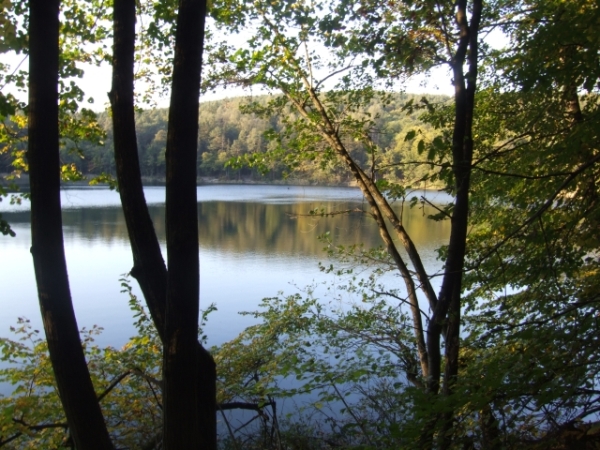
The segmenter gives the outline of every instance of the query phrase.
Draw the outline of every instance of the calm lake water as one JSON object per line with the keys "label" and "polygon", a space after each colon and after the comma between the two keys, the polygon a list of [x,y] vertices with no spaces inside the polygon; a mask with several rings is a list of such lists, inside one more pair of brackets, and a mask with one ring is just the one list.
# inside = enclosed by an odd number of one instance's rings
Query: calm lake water
{"label": "calm lake water", "polygon": [[[198,186],[201,278],[201,309],[214,302],[219,310],[211,314],[206,331],[209,337],[209,345],[216,345],[233,338],[255,319],[238,315],[239,311],[254,311],[262,298],[276,295],[280,291],[293,294],[301,287],[317,282],[333,280],[319,271],[318,262],[329,262],[318,236],[329,231],[336,244],[364,243],[369,246],[378,246],[380,241],[374,222],[365,214],[356,213],[325,218],[298,216],[318,207],[330,212],[367,207],[359,190],[355,188],[218,185]],[[122,346],[135,332],[127,298],[120,290],[119,278],[132,268],[132,260],[125,223],[121,212],[118,193],[104,188],[70,188],[62,191],[65,245],[72,295],[79,327],[103,326],[105,332],[96,340],[102,345]],[[41,326],[30,248],[30,230],[29,207],[26,202],[19,206],[2,201],[0,211],[16,233],[16,238],[0,236],[0,249],[2,256],[0,326],[0,336],[10,336],[9,328],[21,316],[29,317],[36,328]],[[440,264],[435,257],[435,249],[447,240],[450,224],[430,221],[424,216],[434,212],[431,207],[410,209],[405,207],[403,217],[404,223],[423,256],[429,273],[439,270]],[[145,194],[164,252],[164,187],[146,187]],[[448,200],[442,194],[417,192],[436,204]],[[135,293],[140,291],[134,283]]]}

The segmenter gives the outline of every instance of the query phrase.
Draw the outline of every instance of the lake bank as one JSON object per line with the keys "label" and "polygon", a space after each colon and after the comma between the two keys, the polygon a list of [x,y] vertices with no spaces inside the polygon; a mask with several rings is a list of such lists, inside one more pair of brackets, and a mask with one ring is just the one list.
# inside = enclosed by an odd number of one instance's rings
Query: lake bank
{"label": "lake bank", "polygon": [[[356,181],[352,181],[341,183],[322,183],[308,180],[292,176],[284,180],[270,180],[267,178],[255,179],[247,177],[243,177],[239,179],[232,179],[209,177],[197,177],[197,186],[208,185],[236,185],[279,186],[311,186],[334,187],[357,187]],[[89,186],[90,180],[98,176],[97,174],[87,174],[85,179],[77,181],[61,182],[61,187],[66,187],[73,186],[78,187]],[[142,182],[144,186],[164,186],[166,183],[166,177],[154,177],[142,176]],[[29,174],[23,174],[19,177],[9,182],[21,189],[29,187]],[[434,185],[422,183],[421,185],[412,188],[418,190],[435,190],[439,188]],[[95,186],[105,187],[109,187],[108,183],[100,183]],[[0,178],[5,178],[8,174],[0,174]]]}
{"label": "lake bank", "polygon": [[[299,178],[290,178],[283,180],[253,179],[248,177],[237,179],[229,179],[210,177],[198,177],[197,182],[198,186],[219,184],[226,185],[263,185],[267,186],[271,185],[276,186],[317,186],[340,187],[356,187],[356,182],[328,184],[312,182]],[[153,177],[143,176],[142,179],[143,186],[164,186],[166,183],[166,177]],[[76,186],[89,186],[90,180],[98,176],[94,174],[87,174],[83,180],[75,181],[61,182],[61,187]],[[22,174],[21,176],[9,182],[20,188],[29,187],[29,174]],[[96,186],[108,187],[108,183],[100,183]],[[0,174],[1,179],[8,175],[6,174]]]}

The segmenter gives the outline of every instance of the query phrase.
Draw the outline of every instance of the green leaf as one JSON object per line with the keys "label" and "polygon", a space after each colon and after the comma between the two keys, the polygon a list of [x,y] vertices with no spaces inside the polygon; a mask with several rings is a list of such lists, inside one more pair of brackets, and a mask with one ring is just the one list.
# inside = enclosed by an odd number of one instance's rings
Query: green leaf
{"label": "green leaf", "polygon": [[411,130],[405,135],[404,142],[409,141],[415,138],[416,134],[416,130]]}

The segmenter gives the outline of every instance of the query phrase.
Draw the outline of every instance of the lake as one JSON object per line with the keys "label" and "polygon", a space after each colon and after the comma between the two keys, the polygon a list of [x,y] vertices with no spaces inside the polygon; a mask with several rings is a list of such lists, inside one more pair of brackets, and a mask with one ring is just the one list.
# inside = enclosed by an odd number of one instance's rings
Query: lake
{"label": "lake", "polygon": [[[276,295],[280,291],[292,294],[310,283],[335,280],[319,271],[318,262],[329,263],[318,235],[329,232],[335,244],[363,243],[367,246],[379,246],[380,240],[374,221],[366,214],[356,213],[322,217],[308,217],[309,210],[318,208],[330,212],[367,207],[358,188],[239,185],[208,185],[198,187],[201,279],[200,297],[201,309],[214,302],[218,310],[211,314],[206,329],[210,345],[217,345],[233,338],[256,319],[236,313],[254,310],[262,298]],[[135,333],[127,296],[121,293],[119,278],[132,268],[132,258],[118,194],[105,188],[77,187],[62,190],[65,247],[71,290],[79,327],[103,326],[105,332],[96,340],[99,344],[120,347]],[[28,202],[12,206],[5,200],[0,205],[0,212],[16,233],[16,237],[0,236],[2,263],[0,282],[2,289],[0,316],[0,336],[9,337],[9,328],[22,316],[30,318],[35,328],[41,326],[30,248],[30,223]],[[429,221],[425,215],[435,212],[432,207],[403,209],[403,222],[423,257],[426,268],[432,274],[441,268],[434,250],[447,241],[450,223]],[[164,251],[164,187],[145,187],[145,195]],[[449,200],[442,193],[418,191],[415,195],[426,195],[429,201],[439,203]],[[140,293],[133,279],[134,292]]]}

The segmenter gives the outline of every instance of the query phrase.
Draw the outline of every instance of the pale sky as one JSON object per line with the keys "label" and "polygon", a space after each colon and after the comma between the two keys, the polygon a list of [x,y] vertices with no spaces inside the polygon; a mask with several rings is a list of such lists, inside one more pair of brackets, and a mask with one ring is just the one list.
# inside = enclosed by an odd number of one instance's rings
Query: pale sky
{"label": "pale sky", "polygon": [[[108,106],[108,99],[107,94],[110,90],[111,82],[111,68],[107,63],[100,67],[92,66],[80,66],[85,72],[84,78],[76,80],[86,94],[94,98],[94,104],[84,102],[83,106],[98,111],[104,111]],[[415,77],[404,84],[398,86],[398,90],[402,89],[408,93],[422,94],[426,93],[452,95],[453,89],[449,73],[445,69],[439,68],[433,71],[429,77]],[[252,90],[239,88],[228,88],[227,91],[223,89],[214,93],[208,93],[201,96],[201,101],[207,101],[253,94],[258,96],[262,93],[257,87]],[[0,55],[0,62],[10,64],[12,71],[23,60],[23,56],[5,53]],[[164,97],[156,99],[158,107],[167,107],[169,103],[169,97]],[[7,90],[26,102],[26,92],[17,93],[12,90]],[[28,62],[26,59],[21,65],[20,69],[27,70]],[[142,87],[136,86],[138,90]]]}
{"label": "pale sky", "polygon": [[[81,88],[95,99],[95,103],[87,106],[95,110],[104,110],[108,103],[107,93],[109,92],[111,83],[111,68],[107,65],[104,67],[90,67],[85,69],[86,74],[83,79],[78,80]],[[405,92],[419,94],[436,94],[453,95],[454,90],[451,81],[451,77],[447,70],[440,68],[436,68],[432,73],[430,77],[415,77],[409,80],[403,87]],[[207,93],[201,96],[201,101],[207,101],[216,100],[229,97],[246,96],[252,94],[260,96],[261,92],[258,87],[252,90],[239,88],[229,88],[226,90],[222,89],[214,93]],[[169,97],[157,98],[158,107],[168,107],[169,101]]]}
{"label": "pale sky", "polygon": [[[83,106],[98,111],[103,111],[109,106],[107,94],[111,85],[111,67],[106,62],[102,67],[90,66],[80,66],[85,72],[85,76],[81,79],[76,80],[77,84],[83,89],[86,95],[94,98],[94,104],[84,102]],[[453,95],[454,91],[451,81],[451,76],[447,68],[437,67],[427,76],[416,76],[404,83],[398,83],[397,90],[412,94],[434,94]],[[222,89],[214,93],[209,93],[202,95],[200,101],[208,101],[231,97],[247,95],[258,95],[265,93],[256,87],[252,90],[239,88]],[[500,30],[495,29],[482,37],[490,47],[498,49],[508,45],[508,39]],[[8,53],[1,53],[0,62],[10,64],[12,71],[22,61],[21,68],[27,70],[29,61],[23,61],[23,57]],[[26,101],[27,93],[22,91],[18,93],[5,88],[0,84],[0,89],[4,92],[10,92],[18,96],[21,100]],[[158,107],[168,107],[169,97],[155,98]],[[136,85],[136,92],[142,92],[144,86]]]}

